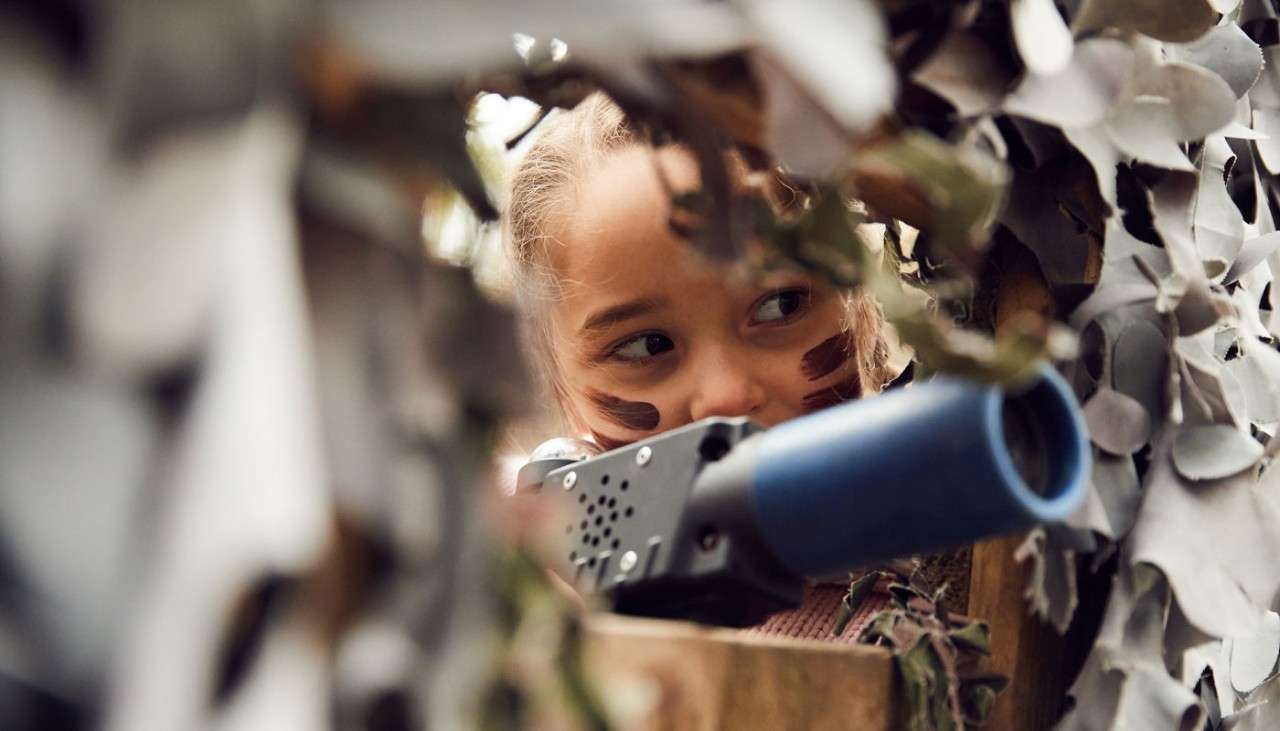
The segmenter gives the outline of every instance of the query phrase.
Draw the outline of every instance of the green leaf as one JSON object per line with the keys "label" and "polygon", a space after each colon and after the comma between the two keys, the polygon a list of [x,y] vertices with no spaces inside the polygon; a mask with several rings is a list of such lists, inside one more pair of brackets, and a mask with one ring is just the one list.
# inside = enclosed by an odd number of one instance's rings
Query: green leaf
{"label": "green leaf", "polygon": [[990,687],[985,685],[976,685],[962,689],[961,694],[966,715],[971,721],[979,724],[985,722],[989,716],[998,693]]}
{"label": "green leaf", "polygon": [[899,647],[898,640],[894,630],[900,614],[893,610],[886,610],[877,614],[868,624],[859,637],[859,641],[868,644],[877,644],[881,642],[895,649]]}
{"label": "green leaf", "polygon": [[913,600],[920,599],[928,600],[930,598],[921,591],[909,585],[898,583],[891,583],[888,587],[888,591],[896,606],[903,609],[907,609]]}
{"label": "green leaf", "polygon": [[962,263],[972,262],[973,254],[985,248],[990,230],[1005,200],[1010,174],[1003,164],[978,150],[948,144],[926,132],[916,130],[903,133],[889,142],[864,151],[858,160],[855,180],[859,196],[875,211],[898,218],[926,232]]}
{"label": "green leaf", "polygon": [[905,706],[907,726],[910,731],[933,731],[940,727],[935,723],[934,712],[934,697],[939,684],[938,669],[933,660],[932,650],[927,642],[922,640],[905,652],[896,657],[896,664],[903,683],[903,701]]}
{"label": "green leaf", "polygon": [[959,650],[967,650],[974,651],[990,656],[990,636],[989,627],[985,622],[975,621],[949,632],[948,637]]}
{"label": "green leaf", "polygon": [[832,636],[839,636],[843,634],[848,624],[870,594],[880,576],[879,572],[874,571],[863,575],[852,582],[848,591],[842,599],[840,611],[832,631]]}

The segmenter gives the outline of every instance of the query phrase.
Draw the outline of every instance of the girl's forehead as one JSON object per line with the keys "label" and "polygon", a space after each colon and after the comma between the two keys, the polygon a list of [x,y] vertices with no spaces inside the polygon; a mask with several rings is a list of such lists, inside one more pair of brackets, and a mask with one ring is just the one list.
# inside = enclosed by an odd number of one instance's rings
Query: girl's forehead
{"label": "girl's forehead", "polygon": [[641,145],[633,145],[608,154],[587,169],[569,190],[565,191],[565,199],[559,211],[561,238],[558,254],[597,253],[596,249],[620,248],[647,240],[672,237],[667,222],[671,213],[671,194],[695,190],[698,185],[697,169],[687,154],[675,148],[652,149]]}
{"label": "girl's forehead", "polygon": [[698,181],[697,166],[687,152],[676,148],[653,149],[638,145],[610,154],[583,176],[561,212],[561,221],[549,257],[562,284],[561,293],[565,300],[636,293],[643,294],[693,287],[710,294],[714,290],[748,285],[761,274],[761,252],[757,249],[748,260],[726,265],[710,262],[681,239],[670,229],[671,195],[697,189]]}

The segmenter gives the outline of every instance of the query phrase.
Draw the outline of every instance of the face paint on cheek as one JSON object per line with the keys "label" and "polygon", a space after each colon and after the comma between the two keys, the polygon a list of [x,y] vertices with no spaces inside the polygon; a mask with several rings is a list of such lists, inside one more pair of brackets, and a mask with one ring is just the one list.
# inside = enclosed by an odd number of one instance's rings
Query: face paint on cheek
{"label": "face paint on cheek", "polygon": [[829,387],[808,394],[803,397],[803,405],[806,413],[821,410],[849,400],[854,400],[860,397],[862,393],[860,374],[854,373],[849,377]]}
{"label": "face paint on cheek", "polygon": [[801,369],[804,376],[810,381],[814,381],[826,376],[838,369],[849,360],[853,353],[853,345],[852,332],[842,332],[827,339],[805,353],[801,362]]}
{"label": "face paint on cheek", "polygon": [[660,413],[654,405],[646,402],[638,402],[628,401],[600,392],[591,391],[586,395],[604,417],[618,425],[628,429],[647,431],[656,428],[660,420]]}

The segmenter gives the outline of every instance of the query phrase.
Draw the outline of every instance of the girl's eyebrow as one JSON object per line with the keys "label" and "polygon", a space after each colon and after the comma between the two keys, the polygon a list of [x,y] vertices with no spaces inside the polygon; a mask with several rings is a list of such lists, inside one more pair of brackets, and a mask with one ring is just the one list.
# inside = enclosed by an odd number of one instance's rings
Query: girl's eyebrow
{"label": "girl's eyebrow", "polygon": [[589,316],[579,330],[581,335],[606,329],[620,322],[646,315],[667,306],[668,302],[665,298],[640,298],[605,308]]}

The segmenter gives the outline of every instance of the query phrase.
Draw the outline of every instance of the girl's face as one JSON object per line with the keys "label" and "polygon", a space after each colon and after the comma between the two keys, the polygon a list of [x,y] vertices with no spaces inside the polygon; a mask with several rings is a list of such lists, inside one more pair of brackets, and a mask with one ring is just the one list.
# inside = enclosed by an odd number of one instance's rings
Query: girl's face
{"label": "girl's face", "polygon": [[652,149],[636,145],[611,154],[579,182],[563,214],[549,255],[563,288],[552,306],[553,343],[571,420],[608,449],[709,416],[748,416],[767,426],[862,394],[851,334],[845,332],[846,295],[793,268],[752,275],[758,269],[745,263],[727,266],[708,261],[673,234],[669,227],[670,199],[655,169],[659,165],[676,193],[697,188],[697,170],[690,156],[676,148]]}

